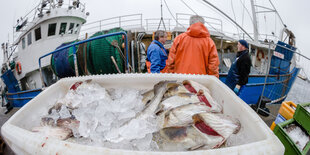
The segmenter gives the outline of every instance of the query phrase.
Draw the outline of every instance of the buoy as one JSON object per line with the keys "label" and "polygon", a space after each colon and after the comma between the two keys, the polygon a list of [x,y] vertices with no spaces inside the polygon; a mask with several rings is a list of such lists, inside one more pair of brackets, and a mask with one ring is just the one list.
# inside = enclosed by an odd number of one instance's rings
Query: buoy
{"label": "buoy", "polygon": [[262,61],[260,60],[264,58],[264,52],[262,50],[258,50],[257,57],[258,61]]}
{"label": "buoy", "polygon": [[16,70],[18,74],[21,74],[22,72],[21,64],[22,63],[18,62],[16,64]]}

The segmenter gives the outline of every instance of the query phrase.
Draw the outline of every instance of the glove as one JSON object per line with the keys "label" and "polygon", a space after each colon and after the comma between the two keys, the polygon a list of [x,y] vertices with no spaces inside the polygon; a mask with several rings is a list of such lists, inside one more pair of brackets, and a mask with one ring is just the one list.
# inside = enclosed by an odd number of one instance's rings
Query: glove
{"label": "glove", "polygon": [[236,86],[234,89],[235,94],[238,94],[239,90]]}

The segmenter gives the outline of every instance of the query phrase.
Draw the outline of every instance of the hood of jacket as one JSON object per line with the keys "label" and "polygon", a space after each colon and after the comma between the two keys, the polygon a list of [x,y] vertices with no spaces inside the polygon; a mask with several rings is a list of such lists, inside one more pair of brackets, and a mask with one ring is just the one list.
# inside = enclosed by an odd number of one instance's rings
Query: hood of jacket
{"label": "hood of jacket", "polygon": [[205,25],[200,22],[196,22],[198,23],[193,24],[188,28],[186,33],[190,36],[192,37],[201,38],[206,37],[210,37],[209,31],[208,30],[205,26]]}

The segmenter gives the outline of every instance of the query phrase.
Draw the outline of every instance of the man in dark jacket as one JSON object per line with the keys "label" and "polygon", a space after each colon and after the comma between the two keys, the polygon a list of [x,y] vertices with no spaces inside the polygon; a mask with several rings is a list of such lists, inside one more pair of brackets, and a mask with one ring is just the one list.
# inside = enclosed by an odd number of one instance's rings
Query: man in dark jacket
{"label": "man in dark jacket", "polygon": [[238,43],[238,51],[236,60],[232,64],[227,76],[225,84],[237,94],[242,86],[246,84],[248,81],[248,77],[250,72],[251,64],[251,60],[248,49],[248,43],[244,40],[239,40]]}

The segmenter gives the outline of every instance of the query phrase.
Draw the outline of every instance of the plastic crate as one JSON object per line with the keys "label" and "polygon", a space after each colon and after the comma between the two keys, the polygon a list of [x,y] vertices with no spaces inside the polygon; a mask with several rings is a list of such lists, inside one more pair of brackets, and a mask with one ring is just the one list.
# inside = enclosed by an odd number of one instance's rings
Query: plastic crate
{"label": "plastic crate", "polygon": [[[310,146],[310,142],[306,145],[304,150],[300,151],[296,145],[287,134],[284,129],[284,127],[294,122],[297,124],[299,124],[294,120],[296,119],[291,119],[284,122],[277,124],[273,131],[275,134],[279,139],[281,141],[285,148],[285,155],[306,155],[309,150]],[[309,135],[309,132],[308,133]]]}
{"label": "plastic crate", "polygon": [[296,107],[296,104],[291,101],[285,101],[284,103],[283,101],[279,110],[279,114],[280,114],[287,120],[292,119],[295,112],[296,111],[291,107],[295,107],[296,110],[297,105]]}
{"label": "plastic crate", "polygon": [[293,116],[296,121],[309,133],[310,133],[310,113],[303,107],[310,106],[310,103],[306,103],[304,104],[298,104],[294,116]]}
{"label": "plastic crate", "polygon": [[278,114],[275,120],[275,124],[278,124],[283,122],[287,120],[280,114]]}
{"label": "plastic crate", "polygon": [[273,131],[276,125],[274,121],[270,127],[271,130]]}
{"label": "plastic crate", "polygon": [[[213,76],[201,75],[165,74],[114,74],[112,75],[107,75],[87,76],[71,78],[64,78],[46,89],[24,106],[17,112],[2,126],[1,131],[2,136],[13,151],[17,154],[30,155],[36,154],[67,155],[83,155],[87,154],[92,155],[112,154],[123,155],[181,155],[206,155],[225,155],[229,154],[236,155],[259,155],[263,154],[278,155],[283,155],[284,151],[284,147],[280,141],[266,125],[260,117],[242,100],[229,88],[217,78]],[[103,147],[84,145],[56,139],[51,137],[47,138],[43,135],[29,131],[36,124],[40,125],[40,116],[45,115],[49,109],[59,98],[64,96],[74,82],[89,80],[89,79],[107,88],[116,88],[120,87],[142,89],[151,89],[158,82],[164,80],[175,80],[179,81],[188,80],[193,80],[202,84],[208,87],[213,98],[223,106],[223,113],[238,119],[242,126],[239,132],[229,138],[225,148],[221,148],[206,150],[200,150],[184,152],[169,152],[159,151],[155,152],[149,151],[135,151],[119,149],[112,149]],[[228,143],[230,139],[230,144]]]}

